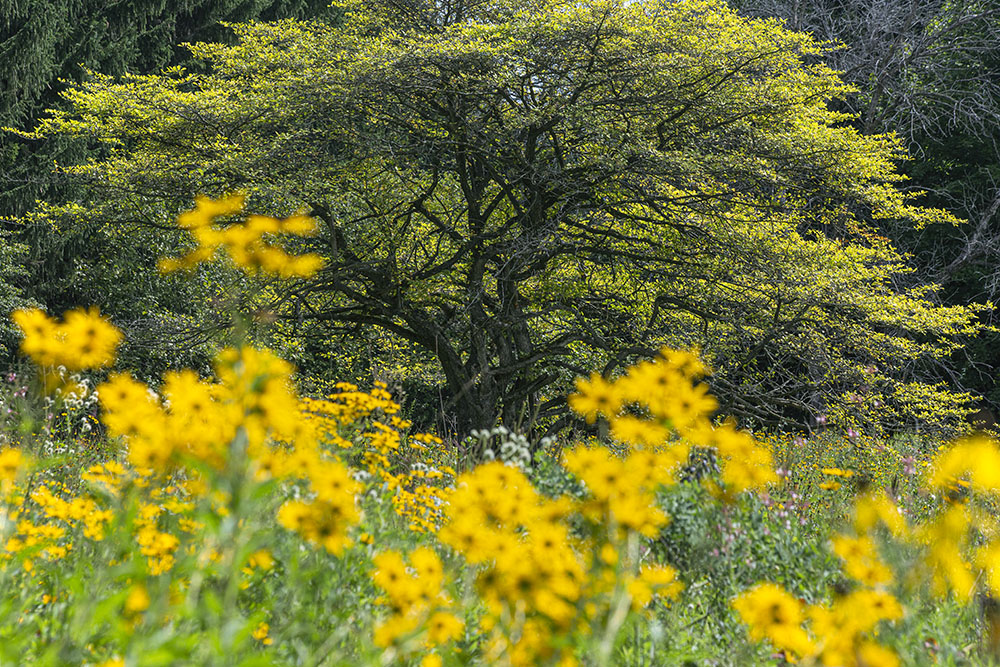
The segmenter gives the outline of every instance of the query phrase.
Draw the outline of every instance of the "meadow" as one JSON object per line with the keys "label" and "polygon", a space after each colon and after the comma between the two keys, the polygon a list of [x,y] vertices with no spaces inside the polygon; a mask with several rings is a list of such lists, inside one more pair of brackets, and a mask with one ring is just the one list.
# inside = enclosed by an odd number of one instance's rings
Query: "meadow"
{"label": "meadow", "polygon": [[[580,377],[568,401],[575,415],[607,436],[565,435],[536,442],[499,426],[455,443],[414,429],[384,385],[336,384],[310,396],[298,391],[294,366],[236,334],[217,356],[212,377],[174,369],[153,387],[112,366],[123,334],[94,309],[70,311],[60,318],[26,308],[15,312],[24,363],[2,379],[0,469],[0,664],[127,666],[140,665],[808,665],[993,664],[1000,656],[1000,546],[995,505],[1000,488],[1000,444],[983,433],[947,442],[919,435],[871,436],[862,431],[819,428],[811,433],[747,432],[723,416],[705,382],[711,374],[695,350],[666,349],[615,377]],[[214,217],[239,211],[233,200],[203,200],[178,220],[200,243],[188,256],[160,264],[166,272],[223,255],[238,266],[285,277],[311,275],[321,262],[307,255],[290,255],[269,241],[269,233],[310,234],[310,219],[252,216],[219,232]]]}

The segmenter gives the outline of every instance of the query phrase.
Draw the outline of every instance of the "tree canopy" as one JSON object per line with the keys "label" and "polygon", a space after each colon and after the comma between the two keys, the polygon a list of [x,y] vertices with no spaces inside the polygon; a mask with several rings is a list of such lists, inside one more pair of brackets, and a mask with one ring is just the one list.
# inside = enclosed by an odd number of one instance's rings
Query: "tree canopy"
{"label": "tree canopy", "polygon": [[[881,227],[897,248],[911,255],[916,270],[910,279],[939,282],[943,303],[959,304],[987,300],[995,302],[1000,294],[1000,54],[1000,4],[976,0],[846,0],[736,0],[731,4],[749,15],[779,17],[792,29],[808,31],[818,38],[842,44],[825,58],[856,90],[837,104],[855,115],[851,123],[865,133],[896,131],[913,158],[901,167],[912,179],[908,186],[928,191],[928,203],[946,208],[969,222],[960,226],[936,225],[918,229],[884,220]],[[1000,333],[989,329],[958,353],[951,382],[980,392],[995,408],[1000,407],[1000,386],[996,371],[1000,361]],[[981,313],[982,321],[996,325],[996,310]]]}
{"label": "tree canopy", "polygon": [[123,244],[164,243],[171,218],[198,193],[248,192],[250,209],[282,216],[303,209],[321,222],[321,234],[306,243],[328,260],[325,269],[312,279],[262,286],[252,308],[269,307],[280,323],[327,337],[377,326],[434,358],[460,432],[493,424],[558,426],[566,421],[565,394],[571,378],[596,367],[611,375],[663,345],[699,346],[714,371],[712,382],[723,411],[757,422],[809,424],[820,418],[841,424],[944,427],[961,415],[964,397],[928,380],[931,367],[956,349],[955,337],[975,333],[975,307],[936,305],[933,286],[899,287],[908,265],[874,223],[885,219],[912,226],[956,222],[947,212],[920,207],[902,189],[894,164],[903,154],[893,135],[861,135],[830,103],[851,90],[822,63],[823,45],[772,20],[746,20],[716,0],[630,2],[622,0],[504,0],[480,3],[346,3],[340,25],[292,21],[235,25],[238,44],[193,44],[204,71],[175,68],[149,76],[96,76],[66,93],[70,109],[46,119],[33,136],[70,135],[102,143],[109,157],[68,168],[91,193],[85,201],[35,212],[58,226],[90,226],[119,234]]}

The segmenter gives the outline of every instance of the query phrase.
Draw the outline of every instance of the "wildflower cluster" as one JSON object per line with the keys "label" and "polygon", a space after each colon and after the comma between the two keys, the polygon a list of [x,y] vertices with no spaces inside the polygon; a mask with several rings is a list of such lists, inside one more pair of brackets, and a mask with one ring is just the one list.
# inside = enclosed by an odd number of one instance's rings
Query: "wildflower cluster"
{"label": "wildflower cluster", "polygon": [[317,458],[308,472],[310,496],[308,501],[292,500],[282,505],[278,513],[278,522],[287,529],[297,532],[309,543],[321,546],[331,553],[339,556],[351,543],[346,530],[359,521],[360,515],[356,503],[356,496],[362,487],[351,476],[346,466],[339,462]]}
{"label": "wildflower cluster", "polygon": [[893,650],[879,644],[875,639],[880,623],[901,620],[904,611],[898,600],[888,589],[895,581],[891,570],[881,559],[872,532],[879,524],[900,537],[905,533],[905,523],[894,504],[883,494],[871,493],[857,497],[854,524],[856,536],[842,534],[832,537],[832,550],[842,560],[845,574],[857,583],[854,590],[835,597],[831,603],[806,605],[773,583],[762,583],[733,600],[733,606],[750,629],[751,638],[757,640],[767,639],[777,648],[799,658],[809,658],[827,666],[879,666],[892,667],[900,663]]}
{"label": "wildflower cluster", "polygon": [[374,643],[383,648],[395,647],[405,653],[408,646],[425,653],[425,664],[432,664],[426,657],[426,652],[445,645],[462,637],[464,633],[464,622],[460,617],[460,610],[444,589],[445,571],[441,559],[435,551],[428,547],[418,547],[408,554],[409,566],[400,552],[391,550],[380,553],[373,558],[375,569],[372,574],[373,581],[385,594],[381,601],[392,610],[392,615],[377,625],[374,630]]}
{"label": "wildflower cluster", "polygon": [[219,382],[202,381],[193,371],[168,372],[164,376],[162,396],[126,374],[115,374],[97,389],[103,410],[102,418],[110,435],[127,438],[130,459],[134,466],[168,472],[185,462],[196,461],[220,470],[226,465],[232,443],[239,431],[246,440],[245,448],[253,454],[266,454],[268,438],[303,440],[303,448],[308,449],[314,442],[299,416],[297,399],[290,384],[291,366],[267,351],[245,347],[225,350],[217,357],[216,368]]}
{"label": "wildflower cluster", "polygon": [[[831,547],[843,564],[843,572],[853,583],[851,590],[834,598],[831,603],[805,606],[782,589],[766,582],[736,598],[733,603],[755,640],[767,639],[776,647],[800,658],[811,658],[823,665],[899,665],[899,657],[891,650],[875,640],[880,624],[904,618],[904,608],[889,588],[901,584],[912,590],[929,581],[931,592],[940,599],[951,594],[961,601],[969,602],[980,586],[987,597],[1000,595],[998,569],[1000,542],[992,508],[1000,493],[1000,445],[981,434],[957,442],[928,465],[927,490],[945,500],[936,515],[916,525],[909,525],[897,503],[883,491],[866,490],[854,497],[851,531],[832,536]],[[896,540],[899,546],[917,554],[907,573],[898,577],[879,552],[880,534]],[[830,477],[849,478],[849,470],[831,469],[822,471]]]}
{"label": "wildflower cluster", "polygon": [[771,434],[766,438],[773,451],[784,451],[781,467],[787,483],[793,477],[798,484],[815,485],[824,492],[821,504],[825,507],[847,500],[856,492],[865,492],[867,488],[887,488],[904,477],[916,478],[921,469],[930,465],[930,455],[908,439],[900,439],[891,443],[869,431],[845,430],[830,428],[811,434],[808,438],[798,434]]}
{"label": "wildflower cluster", "polygon": [[315,222],[306,216],[294,216],[284,219],[255,215],[247,216],[243,222],[220,229],[214,225],[217,218],[238,214],[243,211],[245,197],[241,193],[215,200],[202,196],[196,197],[196,208],[181,214],[176,221],[179,226],[189,232],[199,246],[181,258],[161,259],[159,269],[165,273],[192,268],[215,257],[219,249],[224,249],[231,260],[248,274],[265,273],[287,278],[312,276],[323,266],[323,259],[316,254],[290,255],[281,248],[266,242],[268,236],[280,234],[307,236],[315,233]]}
{"label": "wildflower cluster", "polygon": [[[246,590],[258,575],[275,565],[266,549],[244,556],[238,554],[252,541],[262,539],[250,528],[262,520],[248,508],[274,509],[272,493],[261,497],[262,489],[274,489],[277,496],[296,494],[276,511],[279,522],[292,529],[305,541],[338,555],[350,544],[348,532],[361,518],[355,495],[361,490],[347,466],[325,449],[315,425],[296,395],[291,381],[292,367],[269,352],[244,346],[221,351],[216,360],[214,380],[203,380],[192,371],[168,372],[158,391],[120,372],[96,389],[107,433],[121,442],[128,465],[114,458],[81,470],[76,488],[50,482],[47,471],[33,472],[28,486],[19,486],[25,457],[16,449],[0,451],[0,478],[5,502],[0,517],[0,576],[36,582],[50,602],[58,597],[73,602],[66,591],[58,591],[59,561],[86,559],[109,585],[120,588],[121,629],[131,637],[144,623],[149,629],[170,621],[170,612],[149,616],[146,610],[156,605],[155,590],[170,608],[187,595],[192,571],[201,579],[240,582],[233,590]],[[267,629],[255,619],[252,636],[260,646],[271,644]],[[57,347],[68,343],[65,337],[52,346],[54,355],[68,354]]]}
{"label": "wildflower cluster", "polygon": [[418,532],[436,532],[444,520],[443,511],[455,474],[440,446],[441,439],[429,433],[409,433],[410,422],[399,417],[400,406],[393,401],[384,383],[376,382],[372,390],[366,393],[351,383],[336,383],[335,392],[322,399],[302,399],[302,407],[307,419],[323,440],[336,446],[366,472],[372,485],[385,485],[392,493],[392,503],[396,513],[407,520],[409,529]]}
{"label": "wildflower cluster", "polygon": [[78,309],[67,312],[61,322],[49,317],[40,309],[24,309],[15,311],[11,316],[22,332],[21,351],[41,367],[51,369],[61,366],[69,371],[75,371],[105,367],[113,363],[117,347],[122,337],[120,331],[99,314],[96,308]]}
{"label": "wildflower cluster", "polygon": [[619,528],[619,540],[624,537],[626,531],[633,531],[650,538],[655,537],[669,519],[657,506],[654,493],[657,488],[674,483],[673,472],[679,465],[678,450],[686,452],[682,447],[672,448],[662,452],[640,450],[632,453],[625,459],[618,458],[605,448],[577,447],[565,456],[565,467],[585,484],[589,497],[582,505],[583,514],[595,524]]}
{"label": "wildflower cluster", "polygon": [[[853,666],[888,667],[900,664],[893,651],[880,645],[868,637],[881,622],[899,620],[903,615],[903,610],[896,598],[886,591],[858,590],[838,598],[832,605],[806,605],[775,584],[763,582],[733,600],[733,606],[750,629],[750,637],[756,640],[768,639],[777,648],[794,656],[816,658],[821,665],[849,667]],[[808,620],[812,634],[806,632],[802,624]]]}
{"label": "wildflower cluster", "polygon": [[304,480],[306,487],[301,498],[285,502],[277,512],[278,523],[307,541],[338,556],[351,542],[347,531],[361,519],[355,498],[361,488],[341,461],[323,447],[310,402],[300,403],[291,382],[292,366],[267,351],[244,347],[222,350],[216,361],[217,382],[202,381],[192,371],[172,372],[165,374],[161,399],[146,386],[124,375],[117,375],[99,389],[109,433],[127,438],[131,463],[139,468],[152,468],[165,475],[192,464],[197,471],[205,466],[218,472],[247,465],[256,480],[261,482],[273,479]]}
{"label": "wildflower cluster", "polygon": [[[669,600],[681,590],[673,567],[641,563],[636,549],[639,533],[652,534],[667,518],[652,506],[651,489],[662,483],[660,461],[640,454],[635,460],[617,461],[605,449],[582,449],[569,456],[587,482],[597,487],[594,497],[574,500],[567,497],[552,499],[540,495],[520,469],[498,462],[486,463],[460,477],[447,509],[449,519],[438,538],[464,557],[465,561],[479,568],[475,587],[487,610],[480,623],[490,638],[487,650],[489,660],[524,666],[558,660],[568,664],[575,660],[572,644],[567,644],[566,637],[590,637],[597,628],[615,626],[624,619],[612,612],[621,606],[641,610],[657,595]],[[612,463],[620,466],[618,478],[610,481],[608,473]],[[592,471],[584,467],[591,461],[602,461],[606,466]],[[576,528],[589,519],[595,523],[582,532]]]}
{"label": "wildflower cluster", "polygon": [[[319,445],[318,434],[307,407],[300,405],[292,384],[292,366],[269,352],[245,346],[225,349],[218,355],[215,368],[218,381],[203,381],[192,370],[166,372],[160,394],[125,373],[116,373],[96,389],[109,435],[125,439],[130,463],[141,477],[153,472],[162,479],[185,469],[193,486],[198,486],[198,471],[207,468],[218,472],[247,465],[259,479],[279,476],[308,479],[312,501],[286,504],[279,514],[282,523],[337,554],[346,542],[345,529],[359,519],[354,501],[358,487],[343,464],[326,456]],[[39,331],[52,326],[57,334],[26,333],[27,352],[44,349],[45,356],[31,356],[37,362],[71,358],[80,352],[73,332],[82,328],[79,322],[90,319],[96,337],[117,343],[122,334],[92,312],[76,311],[66,316],[65,334],[42,314],[23,311],[22,320],[37,319]],[[155,520],[161,511],[153,504],[141,507],[137,539],[155,572],[169,570],[179,542],[173,536],[157,531]],[[96,513],[92,501],[75,500],[71,512],[42,486],[32,497],[50,517],[86,519]],[[114,495],[128,472],[114,461],[87,471],[83,477],[103,484]],[[205,203],[199,214],[211,217],[236,205],[232,203]],[[87,526],[87,533],[98,534],[100,524]],[[280,446],[281,442],[295,443],[294,450]],[[95,357],[90,357],[86,365],[93,365]],[[103,354],[102,363],[112,358]]]}
{"label": "wildflower cluster", "polygon": [[25,459],[20,450],[14,448],[0,449],[0,497],[4,497],[9,493],[25,465]]}
{"label": "wildflower cluster", "polygon": [[[673,613],[690,605],[671,605],[684,589],[681,573],[654,554],[673,529],[665,506],[681,524],[687,521],[670,499],[690,492],[725,515],[753,505],[751,493],[777,481],[768,449],[729,422],[711,421],[717,405],[700,379],[707,370],[694,353],[665,350],[611,381],[596,374],[578,383],[569,405],[589,423],[605,418],[617,446],[570,446],[557,465],[560,482],[544,493],[545,458],[532,459],[527,439],[499,428],[474,434],[492,459],[458,476],[439,437],[413,432],[383,383],[366,392],[344,382],[323,399],[300,399],[294,389],[292,366],[269,351],[242,345],[221,351],[210,379],[189,370],[167,372],[156,388],[117,372],[95,390],[108,434],[119,451],[94,466],[78,462],[79,477],[68,485],[15,449],[0,449],[0,581],[18,596],[37,589],[36,600],[0,612],[0,660],[16,653],[6,645],[7,636],[43,637],[61,609],[74,608],[99,589],[106,621],[70,640],[79,663],[117,665],[160,649],[165,635],[185,636],[184,647],[209,646],[260,653],[248,662],[271,663],[305,646],[304,636],[333,634],[272,612],[278,599],[316,608],[343,594],[378,589],[378,600],[333,604],[342,624],[372,629],[352,637],[350,655],[388,663],[422,658],[423,667],[477,659],[487,664],[609,664],[619,656],[623,633],[655,608]],[[882,633],[905,614],[896,593],[929,581],[933,592],[967,601],[977,592],[1000,598],[1000,527],[990,514],[1000,493],[1000,447],[978,436],[958,443],[931,465],[926,496],[941,498],[940,511],[922,524],[908,525],[894,492],[877,491],[860,470],[838,461],[811,467],[825,498],[855,491],[847,527],[832,537],[826,559],[840,584],[800,598],[767,578],[731,602],[754,641],[767,641],[790,659],[825,665],[892,666],[900,662]],[[242,212],[242,197],[205,199],[178,220],[201,246],[165,269],[193,266],[223,249],[245,270],[304,276],[316,268],[265,243],[266,234],[310,232],[311,221],[250,216],[245,224],[215,229],[215,218]],[[39,364],[62,366],[59,375],[110,364],[121,335],[94,311],[74,311],[57,323],[38,311],[19,311],[25,353]],[[880,545],[892,537],[913,555],[908,576],[897,576]],[[690,480],[696,461],[708,461],[715,472],[704,486]],[[37,620],[13,633],[11,619],[28,608]],[[73,567],[88,581],[65,584]],[[783,511],[801,506],[794,488]],[[777,492],[787,491],[791,473],[783,472]],[[189,653],[177,662],[209,664]],[[401,516],[411,530],[391,533]],[[90,575],[104,584],[90,589]]]}
{"label": "wildflower cluster", "polygon": [[838,468],[823,468],[819,471],[828,478],[823,482],[819,484],[819,488],[825,490],[836,490],[842,487],[840,480],[847,480],[854,476],[853,470],[845,470]]}
{"label": "wildflower cluster", "polygon": [[928,477],[930,490],[945,500],[942,511],[931,520],[919,526],[913,533],[913,539],[924,548],[925,562],[934,591],[941,596],[950,591],[962,601],[969,601],[979,587],[985,595],[1000,597],[1000,527],[997,521],[995,507],[1000,498],[1000,443],[982,434],[960,440],[933,461]]}
{"label": "wildflower cluster", "polygon": [[572,409],[592,423],[601,415],[609,421],[612,436],[634,448],[655,450],[670,446],[677,461],[686,460],[691,445],[715,452],[722,467],[720,479],[725,493],[737,493],[750,489],[760,489],[776,479],[769,450],[758,444],[750,434],[738,430],[730,423],[715,427],[709,419],[718,406],[705,384],[695,382],[708,371],[694,352],[664,349],[656,359],[642,362],[630,368],[625,375],[611,382],[597,374],[577,381],[577,392],[568,398]]}
{"label": "wildflower cluster", "polygon": [[733,606],[750,629],[750,637],[756,640],[768,639],[776,647],[797,657],[814,659],[820,664],[830,666],[892,666],[900,664],[894,652],[875,641],[879,624],[903,618],[903,608],[888,588],[894,581],[891,570],[880,559],[875,541],[868,532],[881,523],[900,536],[906,528],[898,512],[884,495],[868,495],[858,498],[854,525],[859,536],[838,535],[833,538],[833,551],[844,561],[844,572],[857,583],[856,589],[836,597],[828,604],[805,605],[775,584],[763,583],[733,600]]}
{"label": "wildflower cluster", "polygon": [[34,569],[33,557],[40,555],[46,560],[59,560],[72,549],[72,541],[65,538],[76,523],[85,521],[88,536],[100,539],[103,535],[103,522],[107,521],[91,502],[81,499],[75,499],[71,502],[67,502],[56,496],[44,485],[30,494],[30,501],[41,508],[40,517],[34,521],[28,517],[28,503],[21,501],[21,507],[7,514],[7,519],[15,525],[9,533],[0,556],[5,562],[19,556],[23,568],[29,572]]}
{"label": "wildflower cluster", "polygon": [[777,585],[768,583],[762,583],[733,600],[733,606],[750,629],[751,639],[759,640],[769,639],[775,646],[799,655],[810,654],[813,649],[813,644],[801,626],[803,619],[802,603]]}
{"label": "wildflower cluster", "polygon": [[112,461],[91,466],[80,474],[80,480],[86,484],[76,491],[59,481],[43,482],[33,488],[12,488],[7,501],[18,506],[8,517],[15,523],[0,551],[0,560],[10,560],[16,557],[26,571],[33,571],[39,555],[46,562],[57,561],[65,557],[75,548],[86,542],[93,544],[103,541],[118,509],[112,502],[120,497],[126,485],[143,491],[142,497],[134,497],[135,511],[128,525],[140,554],[146,558],[149,572],[156,576],[173,568],[175,553],[182,542],[162,524],[168,516],[178,518],[182,527],[193,506],[184,500],[191,495],[181,485],[158,485],[151,476],[154,471],[131,468]]}

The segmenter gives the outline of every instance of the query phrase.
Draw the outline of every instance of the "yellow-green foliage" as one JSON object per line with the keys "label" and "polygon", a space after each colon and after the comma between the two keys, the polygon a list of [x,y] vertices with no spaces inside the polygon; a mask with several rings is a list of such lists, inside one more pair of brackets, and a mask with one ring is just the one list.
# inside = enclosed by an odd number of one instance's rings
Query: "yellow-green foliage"
{"label": "yellow-green foliage", "polygon": [[826,418],[841,425],[949,428],[959,422],[969,397],[935,384],[929,367],[955,351],[959,339],[977,332],[976,307],[939,307],[932,287],[898,288],[907,262],[876,229],[881,218],[913,226],[957,222],[948,212],[918,207],[893,168],[902,151],[894,136],[861,136],[830,105],[848,89],[820,60],[826,46],[775,21],[746,20],[720,2],[506,0],[479,4],[454,14],[416,3],[407,13],[390,3],[346,2],[337,25],[288,21],[233,26],[239,43],[191,45],[207,69],[114,79],[100,75],[66,93],[72,109],[45,120],[34,136],[69,135],[106,142],[108,158],[65,168],[94,187],[95,199],[35,214],[58,225],[99,225],[126,245],[148,233],[133,224],[138,207],[162,244],[162,227],[197,192],[249,191],[254,208],[282,217],[306,207],[318,220],[317,237],[293,242],[323,256],[327,268],[312,280],[259,292],[252,303],[282,321],[282,337],[303,329],[313,340],[367,325],[380,328],[435,360],[446,387],[446,402],[462,430],[544,422],[565,414],[564,395],[575,374],[593,368],[620,369],[664,345],[685,348],[697,343],[714,371],[713,388],[731,414],[772,423]]}

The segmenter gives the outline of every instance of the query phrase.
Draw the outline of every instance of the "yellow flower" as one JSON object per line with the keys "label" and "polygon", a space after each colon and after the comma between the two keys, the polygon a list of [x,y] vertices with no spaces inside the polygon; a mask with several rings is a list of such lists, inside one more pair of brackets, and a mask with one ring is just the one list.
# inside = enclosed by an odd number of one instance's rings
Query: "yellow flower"
{"label": "yellow flower", "polygon": [[815,651],[815,646],[801,627],[803,616],[803,605],[778,585],[763,582],[733,600],[732,605],[750,629],[750,637],[756,640],[768,639],[778,648],[791,651],[801,656],[808,655]]}
{"label": "yellow flower", "polygon": [[873,557],[876,552],[875,546],[871,538],[865,537],[852,538],[842,535],[837,535],[832,540],[834,553],[846,561],[860,560]]}
{"label": "yellow flower", "polygon": [[414,585],[414,579],[409,573],[401,553],[390,550],[378,554],[372,559],[377,569],[372,574],[372,579],[374,583],[387,593],[394,607],[403,612],[407,611],[414,602],[418,589]]}
{"label": "yellow flower", "polygon": [[896,598],[889,592],[863,589],[855,591],[838,601],[838,605],[844,610],[844,617],[851,619],[853,625],[861,631],[868,631],[881,621],[886,620],[892,621],[901,619],[903,615],[902,607]]}
{"label": "yellow flower", "polygon": [[662,597],[667,598],[672,598],[677,596],[683,588],[683,584],[677,581],[677,570],[668,565],[645,565],[640,569],[639,578],[652,587],[655,592]]}
{"label": "yellow flower", "polygon": [[114,361],[116,349],[122,338],[121,332],[100,315],[95,307],[88,310],[78,309],[66,313],[63,324],[58,323],[37,309],[16,310],[11,317],[21,329],[24,337],[20,349],[37,364],[45,367],[62,366],[71,371],[105,367]]}
{"label": "yellow flower", "polygon": [[996,494],[1000,492],[1000,449],[996,441],[982,435],[976,435],[958,441],[947,451],[933,462],[931,476],[929,482],[932,487],[948,488],[956,481],[968,476],[969,483],[976,489],[983,492]]}
{"label": "yellow flower", "polygon": [[588,423],[594,423],[599,413],[607,417],[615,416],[621,405],[621,398],[614,384],[608,382],[599,374],[594,372],[588,381],[580,377],[576,381],[577,393],[571,394],[568,399],[570,407],[578,414],[584,417]]}
{"label": "yellow flower", "polygon": [[214,218],[243,212],[244,196],[238,194],[217,200],[201,196],[196,197],[196,208],[177,217],[177,225],[188,230],[199,246],[182,257],[160,259],[159,270],[164,273],[191,268],[214,257],[220,248],[224,248],[234,263],[250,275],[261,271],[287,278],[313,276],[324,264],[323,258],[313,253],[296,256],[289,255],[281,248],[264,242],[265,235],[284,234],[307,236],[316,233],[316,224],[306,216],[293,216],[284,220],[258,215],[248,216],[244,222],[221,229],[213,228]]}
{"label": "yellow flower", "polygon": [[238,213],[243,210],[245,196],[241,193],[237,193],[214,200],[203,195],[195,197],[195,209],[180,214],[177,218],[177,225],[188,230],[208,226],[213,222],[214,218]]}
{"label": "yellow flower", "polygon": [[492,555],[490,534],[486,532],[477,517],[469,515],[460,515],[451,518],[449,522],[439,531],[439,539],[463,555],[468,562],[473,564],[485,562],[490,559]]}
{"label": "yellow flower", "polygon": [[883,492],[879,494],[867,494],[855,499],[855,528],[858,533],[864,533],[870,530],[879,522],[883,523],[894,536],[901,537],[906,533],[906,523],[894,502]]}
{"label": "yellow flower", "polygon": [[150,605],[150,599],[146,588],[140,584],[132,586],[125,601],[125,609],[127,613],[134,614],[145,611]]}
{"label": "yellow flower", "polygon": [[433,645],[440,645],[461,637],[464,625],[461,619],[451,613],[442,611],[433,614],[428,621],[427,625],[429,642]]}
{"label": "yellow flower", "polygon": [[39,309],[22,309],[13,312],[11,316],[14,322],[22,331],[23,339],[21,346],[21,351],[41,366],[48,366],[55,365],[55,352],[54,348],[58,343],[58,324]]}
{"label": "yellow flower", "polygon": [[60,364],[66,367],[70,371],[104,367],[114,362],[116,349],[122,338],[121,332],[101,316],[95,307],[88,310],[77,309],[69,312],[65,315],[62,327],[65,347],[62,352],[63,357]]}
{"label": "yellow flower", "polygon": [[897,667],[901,664],[898,656],[891,650],[873,642],[864,642],[859,648],[857,654],[858,660],[858,664],[864,667]]}
{"label": "yellow flower", "polygon": [[671,436],[671,431],[659,423],[629,415],[621,415],[614,418],[611,422],[611,434],[615,439],[638,447],[653,448],[663,444]]}
{"label": "yellow flower", "polygon": [[393,644],[401,637],[411,634],[417,629],[420,619],[414,616],[393,615],[377,626],[374,631],[373,643],[377,646],[385,648]]}
{"label": "yellow flower", "polygon": [[748,433],[738,430],[729,422],[715,428],[704,424],[689,435],[692,441],[703,447],[713,448],[718,452],[722,469],[721,479],[733,493],[739,493],[748,489],[761,488],[777,479],[773,466],[773,460],[769,451],[762,446]]}
{"label": "yellow flower", "polygon": [[439,588],[443,580],[444,576],[443,564],[435,551],[427,547],[419,547],[409,554],[409,559],[415,570],[418,577],[429,587],[435,589]]}
{"label": "yellow flower", "polygon": [[140,553],[146,556],[152,574],[160,574],[167,571],[173,566],[174,560],[173,555],[181,543],[176,536],[167,533],[161,532],[151,525],[141,527],[136,535],[136,540],[140,547]]}
{"label": "yellow flower", "polygon": [[249,556],[247,564],[249,568],[259,568],[263,570],[270,570],[274,565],[274,560],[270,553],[267,549],[260,549]]}
{"label": "yellow flower", "polygon": [[274,641],[268,636],[269,632],[269,624],[265,622],[261,622],[252,632],[252,637],[256,640],[260,641],[263,645],[271,645]]}
{"label": "yellow flower", "polygon": [[420,663],[421,667],[442,667],[443,661],[440,655],[433,653],[427,653],[422,659]]}
{"label": "yellow flower", "polygon": [[849,576],[868,586],[876,586],[890,584],[893,577],[890,569],[881,562],[874,542],[871,538],[865,537],[852,538],[842,535],[837,535],[832,540],[834,553],[845,561],[845,573]]}
{"label": "yellow flower", "polygon": [[15,481],[25,460],[19,449],[9,448],[4,450],[0,451],[0,491],[5,485]]}
{"label": "yellow flower", "polygon": [[813,654],[816,650],[816,646],[805,630],[800,627],[791,625],[777,625],[771,627],[767,635],[769,640],[778,648],[800,656],[805,656]]}
{"label": "yellow flower", "polygon": [[288,530],[295,532],[301,532],[307,521],[309,520],[311,513],[309,506],[305,503],[298,501],[288,501],[279,508],[277,517],[279,524]]}
{"label": "yellow flower", "polygon": [[171,371],[164,374],[163,393],[169,401],[171,413],[193,423],[201,423],[210,418],[210,414],[215,404],[213,398],[216,390],[210,384],[202,382],[194,371],[187,369],[179,372]]}
{"label": "yellow flower", "polygon": [[637,612],[647,606],[653,600],[653,592],[651,587],[645,582],[640,579],[634,578],[629,578],[626,583],[626,589],[632,600],[632,609]]}
{"label": "yellow flower", "polygon": [[596,499],[605,501],[621,493],[629,492],[630,481],[627,475],[622,461],[613,457],[606,448],[594,448],[578,447],[566,455],[566,467],[583,481]]}
{"label": "yellow flower", "polygon": [[983,571],[985,583],[994,597],[1000,598],[1000,543],[994,542],[976,550],[975,557],[975,561],[978,568]]}
{"label": "yellow flower", "polygon": [[766,632],[771,626],[790,625],[796,626],[802,623],[802,604],[779,586],[769,583],[762,583],[738,596],[732,604],[742,618],[751,628],[752,634]]}
{"label": "yellow flower", "polygon": [[968,540],[970,520],[968,509],[963,505],[953,505],[936,518],[920,526],[915,532],[915,538],[926,547],[924,561],[931,573],[931,583],[936,594],[944,596],[950,589],[962,600],[968,601],[976,589],[976,579],[970,566],[962,556]]}
{"label": "yellow flower", "polygon": [[682,432],[705,423],[709,415],[717,409],[717,402],[708,392],[708,385],[692,383],[697,378],[704,374],[704,367],[693,352],[664,349],[656,360],[642,362],[630,368],[628,374],[617,383],[624,400],[646,406],[656,417],[669,420],[675,428]]}

